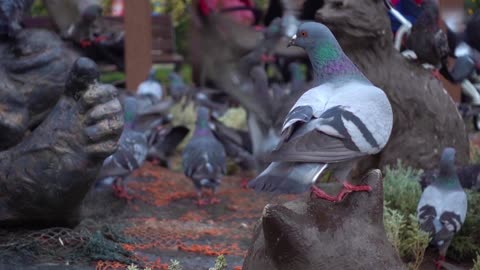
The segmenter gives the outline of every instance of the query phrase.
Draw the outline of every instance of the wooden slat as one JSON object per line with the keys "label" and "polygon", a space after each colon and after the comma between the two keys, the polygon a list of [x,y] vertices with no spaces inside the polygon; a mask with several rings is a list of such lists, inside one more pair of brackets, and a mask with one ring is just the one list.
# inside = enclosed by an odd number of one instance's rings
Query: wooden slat
{"label": "wooden slat", "polygon": [[152,13],[150,0],[125,0],[125,58],[127,81],[127,89],[134,91],[136,90],[139,84],[145,80],[152,66],[152,22],[150,14]]}

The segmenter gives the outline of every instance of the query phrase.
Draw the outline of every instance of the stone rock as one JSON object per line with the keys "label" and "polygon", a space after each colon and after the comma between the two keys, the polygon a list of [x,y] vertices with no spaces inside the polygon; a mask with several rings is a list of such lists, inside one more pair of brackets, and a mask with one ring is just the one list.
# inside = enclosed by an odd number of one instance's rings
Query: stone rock
{"label": "stone rock", "polygon": [[327,269],[332,270],[356,270],[383,269],[402,270],[406,268],[391,244],[388,242],[383,224],[383,186],[380,170],[373,170],[365,176],[366,182],[372,186],[373,191],[369,193],[353,193],[340,203],[333,203],[315,198],[304,198],[281,205],[267,205],[264,210],[262,218],[254,230],[254,242],[248,252],[243,266],[244,270],[294,270],[298,269],[307,270]]}

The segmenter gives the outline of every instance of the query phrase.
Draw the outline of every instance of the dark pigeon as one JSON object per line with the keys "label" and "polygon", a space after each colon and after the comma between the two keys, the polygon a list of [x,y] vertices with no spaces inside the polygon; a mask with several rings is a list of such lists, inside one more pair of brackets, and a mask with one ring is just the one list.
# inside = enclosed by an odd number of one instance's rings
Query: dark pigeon
{"label": "dark pigeon", "polygon": [[[190,178],[193,182],[198,194],[198,204],[201,205],[217,203],[220,202],[214,196],[216,190],[220,184],[222,178],[226,173],[226,154],[223,146],[214,136],[210,128],[209,122],[210,114],[208,109],[204,107],[199,107],[197,113],[197,119],[195,132],[191,140],[183,151],[183,166],[185,175]],[[204,200],[202,190],[205,189],[212,189],[213,195],[210,200]]]}
{"label": "dark pigeon", "polygon": [[170,95],[173,99],[176,102],[180,102],[183,97],[188,94],[189,90],[189,88],[182,77],[176,72],[172,71],[169,75],[170,86],[169,91],[170,89]]}
{"label": "dark pigeon", "polygon": [[449,48],[447,34],[440,28],[439,23],[440,17],[439,13],[438,0],[425,0],[422,5],[423,10],[413,26],[406,42],[406,48],[415,52],[417,59],[420,63],[427,63],[437,68],[447,64],[448,57],[450,50]]}
{"label": "dark pigeon", "polygon": [[11,37],[15,37],[18,32],[22,29],[21,22],[24,14],[29,11],[34,1],[35,0],[4,0],[0,2],[0,35]]}
{"label": "dark pigeon", "polygon": [[460,183],[455,165],[455,149],[451,148],[445,148],[440,163],[438,176],[436,176],[433,182],[424,190],[417,208],[417,214],[421,229],[429,233],[431,237],[431,244],[438,248],[440,257],[438,261],[445,261],[445,256],[448,248],[454,236],[461,228],[466,218],[468,205],[467,196]]}

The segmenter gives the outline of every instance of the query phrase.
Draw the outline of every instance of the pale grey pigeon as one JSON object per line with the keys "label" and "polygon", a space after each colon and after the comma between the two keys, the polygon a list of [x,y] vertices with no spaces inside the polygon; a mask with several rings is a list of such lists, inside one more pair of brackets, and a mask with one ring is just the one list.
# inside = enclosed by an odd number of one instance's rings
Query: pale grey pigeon
{"label": "pale grey pigeon", "polygon": [[431,185],[424,190],[417,208],[417,214],[421,229],[429,233],[432,239],[431,243],[439,249],[439,261],[444,261],[446,253],[455,233],[459,231],[465,220],[468,206],[467,196],[460,183],[455,165],[455,148],[445,148],[442,155],[439,168],[439,173]]}
{"label": "pale grey pigeon", "polygon": [[137,94],[140,95],[145,95],[150,96],[157,102],[161,101],[163,97],[163,88],[161,84],[155,78],[157,69],[153,68],[152,68],[149,73],[147,80],[143,81],[138,87],[137,90]]}
{"label": "pale grey pigeon", "polygon": [[[185,175],[190,178],[193,182],[198,194],[198,204],[201,205],[218,203],[219,201],[214,197],[216,189],[220,185],[221,179],[226,174],[226,153],[223,146],[214,136],[210,128],[209,120],[210,114],[208,109],[204,107],[199,107],[197,113],[197,119],[195,132],[191,140],[183,151],[183,166]],[[203,200],[202,188],[212,189],[213,195],[210,200]]]}
{"label": "pale grey pigeon", "polygon": [[[311,187],[313,192],[317,197],[331,201],[341,201],[350,193],[356,191],[372,191],[370,186],[354,186],[349,179],[354,162],[363,157],[379,153],[387,143],[391,133],[393,122],[392,108],[384,91],[376,87],[367,79],[344,53],[331,31],[322,23],[308,22],[301,25],[289,44],[305,49],[313,66],[315,86],[304,93],[289,112],[282,128],[282,137],[277,147],[271,154],[272,163],[255,179],[250,182],[249,186],[258,191],[281,193],[303,193]],[[329,195],[315,185],[316,180],[327,169],[333,169],[335,178],[343,184],[343,190],[336,196]]]}
{"label": "pale grey pigeon", "polygon": [[176,102],[180,102],[183,97],[183,96],[187,95],[189,91],[189,87],[188,86],[185,82],[181,75],[174,71],[172,71],[169,75],[170,86],[169,91],[170,89],[170,95],[173,99]]}
{"label": "pale grey pigeon", "polygon": [[119,147],[115,153],[105,159],[101,170],[97,178],[101,180],[100,183],[107,184],[112,183],[114,189],[119,197],[123,197],[127,199],[132,199],[127,193],[124,185],[123,178],[127,176],[132,172],[142,166],[147,156],[148,150],[148,144],[147,137],[142,132],[134,131],[134,123],[137,110],[137,100],[133,97],[126,97],[123,103],[125,118],[125,126],[119,141]]}

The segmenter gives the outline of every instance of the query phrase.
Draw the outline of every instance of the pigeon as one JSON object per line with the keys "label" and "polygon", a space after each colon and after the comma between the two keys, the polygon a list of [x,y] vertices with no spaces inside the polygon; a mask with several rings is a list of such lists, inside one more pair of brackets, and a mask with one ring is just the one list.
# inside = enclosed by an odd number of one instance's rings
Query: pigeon
{"label": "pigeon", "polygon": [[[184,150],[183,155],[183,166],[185,175],[190,178],[193,182],[198,194],[198,205],[218,204],[219,200],[215,198],[215,192],[221,181],[221,179],[226,172],[226,153],[223,146],[214,136],[210,128],[209,123],[210,112],[207,108],[199,106],[197,110],[197,119],[195,132],[192,138]],[[202,188],[212,189],[212,196],[210,200],[203,199]]]}
{"label": "pigeon", "polygon": [[290,74],[291,89],[294,91],[303,91],[306,86],[306,74],[304,73],[300,64],[296,62],[291,62],[288,67]]}
{"label": "pigeon", "polygon": [[[286,117],[281,132],[281,140],[270,156],[272,162],[258,177],[249,182],[249,187],[257,191],[292,194],[305,192],[310,188],[316,197],[333,202],[340,202],[350,193],[356,191],[372,191],[369,185],[354,185],[349,179],[354,162],[363,157],[379,153],[387,143],[393,126],[393,115],[391,105],[384,91],[374,86],[359,70],[345,54],[330,29],[321,23],[308,22],[300,25],[297,34],[292,37],[289,45],[303,48],[307,53],[313,68],[315,86],[302,94]],[[328,194],[315,185],[316,180],[327,170],[333,170],[336,179],[342,183],[343,189],[335,197]]]}
{"label": "pigeon", "polygon": [[[461,166],[457,167],[457,173],[461,186],[465,189],[470,189],[473,191],[480,191],[480,164],[469,164],[471,165]],[[434,168],[436,169],[426,170],[420,175],[419,180],[422,190],[426,189],[439,175],[439,168]]]}
{"label": "pigeon", "polygon": [[148,151],[148,143],[145,134],[134,130],[134,124],[137,108],[137,104],[134,97],[126,97],[124,101],[125,125],[124,130],[119,141],[119,146],[116,152],[105,159],[101,170],[97,178],[101,179],[100,183],[108,184],[111,183],[118,196],[129,200],[132,198],[127,193],[124,185],[123,178],[127,176],[135,170],[141,167],[146,159]]}
{"label": "pigeon", "polygon": [[161,84],[155,79],[157,69],[153,68],[152,68],[148,76],[147,80],[143,81],[138,87],[137,92],[138,95],[147,95],[152,97],[155,101],[155,102],[159,102],[163,97],[163,88]]}
{"label": "pigeon", "polygon": [[181,77],[177,72],[173,71],[169,74],[170,86],[170,94],[173,99],[175,102],[179,102],[182,98],[184,96],[189,92],[189,89],[182,77]]}
{"label": "pigeon", "polygon": [[22,19],[25,12],[29,11],[34,1],[35,0],[5,0],[0,2],[0,35],[7,36],[11,38],[15,37],[20,30],[22,29],[21,24]]}
{"label": "pigeon", "polygon": [[467,196],[460,183],[455,166],[455,148],[444,148],[439,166],[439,173],[431,185],[426,188],[423,192],[417,208],[417,214],[421,229],[430,234],[431,238],[431,243],[438,248],[440,256],[438,262],[445,261],[445,255],[455,233],[459,231],[465,220],[468,206]]}
{"label": "pigeon", "polygon": [[187,136],[189,132],[188,128],[184,126],[180,126],[170,127],[159,126],[156,130],[156,132],[152,132],[148,139],[149,151],[148,149],[147,159],[166,167],[171,168],[171,164],[170,159],[175,153],[175,151],[180,144]]}
{"label": "pigeon", "polygon": [[440,28],[439,23],[440,17],[439,13],[438,0],[425,0],[422,5],[423,10],[419,17],[413,25],[411,32],[407,39],[406,46],[407,49],[413,51],[416,55],[419,62],[429,64],[437,68],[447,65],[447,62],[450,51],[449,47],[447,34]]}

